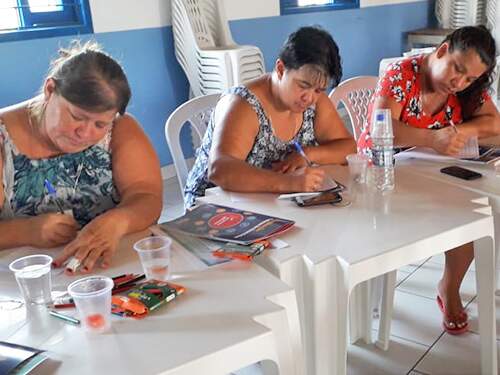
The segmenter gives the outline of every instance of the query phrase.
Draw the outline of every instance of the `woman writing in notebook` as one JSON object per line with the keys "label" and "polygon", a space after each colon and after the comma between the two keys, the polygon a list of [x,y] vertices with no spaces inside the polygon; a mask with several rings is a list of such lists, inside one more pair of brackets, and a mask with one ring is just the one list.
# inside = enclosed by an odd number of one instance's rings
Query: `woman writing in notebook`
{"label": "woman writing in notebook", "polygon": [[83,46],[76,44],[70,50],[61,50],[59,58],[55,60],[38,96],[29,100],[0,110],[0,174],[2,181],[0,188],[0,249],[24,246],[47,248],[65,245],[64,251],[53,262],[61,266],[71,255],[81,261],[81,270],[88,273],[98,261],[102,267],[107,267],[121,237],[130,232],[141,230],[156,222],[162,206],[162,186],[158,160],[152,147],[136,120],[125,112],[131,94],[127,79],[119,64],[94,44],[88,43]]}
{"label": "woman writing in notebook", "polygon": [[[496,51],[494,39],[486,28],[480,27],[466,27],[453,31],[433,53],[403,59],[391,65],[380,80],[369,108],[368,119],[375,108],[387,108],[391,110],[394,135],[394,145],[399,146],[419,146],[430,147],[442,154],[457,155],[471,137],[481,138],[500,134],[500,115],[488,93],[495,64]],[[446,262],[443,276],[439,283],[437,301],[443,315],[443,326],[450,334],[461,334],[468,329],[468,318],[461,301],[459,291],[463,278],[473,259],[473,244],[468,244],[446,252]],[[364,131],[358,142],[359,149],[369,148],[371,143],[368,131]]]}
{"label": "woman writing in notebook", "polygon": [[[325,171],[309,166],[306,158],[316,164],[344,163],[346,155],[355,151],[355,143],[344,127],[334,107],[325,93],[330,83],[337,86],[341,77],[340,57],[337,45],[326,31],[313,27],[303,27],[290,35],[282,48],[273,71],[243,86],[233,88],[221,98],[212,115],[194,166],[188,177],[185,192],[185,204],[187,208],[194,204],[196,197],[204,195],[205,189],[217,185],[227,190],[243,192],[277,192],[316,191],[324,185]],[[300,155],[294,147],[296,141],[302,146],[307,158]]]}

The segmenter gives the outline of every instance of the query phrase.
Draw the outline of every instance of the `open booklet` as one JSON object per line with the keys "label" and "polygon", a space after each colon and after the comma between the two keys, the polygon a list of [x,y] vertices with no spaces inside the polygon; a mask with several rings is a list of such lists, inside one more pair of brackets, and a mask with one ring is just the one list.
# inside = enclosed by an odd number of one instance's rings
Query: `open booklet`
{"label": "open booklet", "polygon": [[229,242],[245,245],[251,244],[278,234],[287,230],[296,223],[290,220],[269,216],[248,211],[244,211],[234,208],[212,204],[204,204],[186,212],[183,216],[172,221],[158,225],[167,232],[177,231],[186,234],[218,241]]}
{"label": "open booklet", "polygon": [[439,154],[433,149],[421,147],[414,147],[394,155],[396,160],[403,160],[412,158],[435,161],[450,162],[454,162],[458,161],[466,163],[484,164],[495,165],[500,163],[500,146],[488,145],[481,145],[479,148],[479,156],[471,158],[456,158],[449,156]]}
{"label": "open booklet", "polygon": [[319,191],[311,192],[299,192],[282,194],[278,196],[278,199],[283,200],[290,200],[298,197],[301,198],[311,198],[315,196],[321,195],[322,193],[329,192],[339,192],[344,190],[345,186],[340,183],[332,178],[326,178],[324,184]]}
{"label": "open booklet", "polygon": [[0,341],[0,374],[27,374],[42,362],[46,360],[47,356],[42,353],[45,351],[21,345]]}

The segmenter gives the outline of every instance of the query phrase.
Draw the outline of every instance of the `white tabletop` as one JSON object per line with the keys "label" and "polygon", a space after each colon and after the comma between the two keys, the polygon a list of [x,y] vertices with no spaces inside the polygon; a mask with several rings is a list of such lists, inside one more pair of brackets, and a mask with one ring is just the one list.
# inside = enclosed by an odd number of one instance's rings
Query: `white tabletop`
{"label": "white tabletop", "polygon": [[[292,306],[291,324],[293,320],[293,308],[294,294],[289,287],[255,264],[236,261],[202,271],[191,272],[176,268],[174,281],[186,287],[186,292],[174,301],[154,312],[142,320],[114,317],[111,332],[99,335],[90,335],[85,333],[82,328],[73,326],[52,317],[40,309],[33,312],[27,318],[25,308],[9,311],[0,310],[0,340],[23,344],[47,350],[51,360],[41,365],[37,373],[78,374],[155,374],[159,373],[178,374],[223,374],[259,360],[268,348],[270,342],[276,341],[272,327],[274,321],[282,323],[290,318],[285,308],[271,301],[271,299],[282,300],[284,295]],[[142,235],[123,242],[111,269],[99,273],[111,276],[132,272],[143,272],[130,245]],[[33,251],[4,251],[0,253],[1,274],[0,282],[2,298],[20,298],[17,286],[13,276],[5,267],[12,259]],[[54,278],[54,289],[64,289],[69,282],[77,278],[60,275]],[[292,345],[293,337],[287,337],[287,331],[279,337]],[[300,336],[297,317],[297,326],[293,328],[300,342]],[[175,245],[173,255],[180,251]],[[67,313],[75,313],[70,308]],[[288,368],[291,373],[297,370]],[[281,343],[287,351],[286,344]]]}
{"label": "white tabletop", "polygon": [[[277,200],[277,194],[238,194],[225,192],[218,188],[210,189],[201,201],[220,204],[294,220],[297,226],[279,237],[291,246],[283,249],[269,251],[264,256],[258,257],[257,262],[276,274],[296,290],[301,317],[308,372],[320,374],[345,373],[347,306],[349,294],[358,283],[394,270],[400,267],[445,251],[462,244],[484,238],[485,259],[493,258],[493,224],[487,199],[482,195],[412,173],[406,167],[396,168],[396,189],[389,193],[365,192],[358,195],[351,206],[342,208],[329,205],[304,208],[297,207],[293,202]],[[489,282],[493,283],[493,272],[484,272],[490,279],[483,280],[485,314],[488,324],[493,324],[493,296],[488,287]],[[496,361],[493,336],[485,335],[485,371],[496,366]],[[347,167],[326,167],[331,176],[343,183],[347,182]]]}

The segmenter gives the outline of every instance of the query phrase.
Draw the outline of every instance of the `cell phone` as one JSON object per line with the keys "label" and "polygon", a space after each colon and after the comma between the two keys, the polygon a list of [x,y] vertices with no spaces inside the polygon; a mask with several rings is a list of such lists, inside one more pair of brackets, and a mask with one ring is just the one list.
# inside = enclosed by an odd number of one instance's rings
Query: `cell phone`
{"label": "cell phone", "polygon": [[327,204],[337,203],[342,201],[342,196],[338,192],[332,191],[327,191],[316,196],[309,198],[296,197],[292,199],[298,206],[302,207],[306,207],[318,205]]}
{"label": "cell phone", "polygon": [[446,167],[441,169],[440,172],[462,179],[467,180],[473,180],[482,177],[482,174],[462,167],[456,166],[449,166],[451,167]]}

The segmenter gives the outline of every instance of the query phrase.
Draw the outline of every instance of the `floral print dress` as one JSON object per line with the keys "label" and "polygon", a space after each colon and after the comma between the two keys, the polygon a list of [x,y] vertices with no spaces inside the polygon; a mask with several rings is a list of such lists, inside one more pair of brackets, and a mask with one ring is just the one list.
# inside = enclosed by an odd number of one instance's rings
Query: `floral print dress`
{"label": "floral print dress", "polygon": [[[456,124],[463,122],[462,111],[461,105],[457,96],[452,94],[449,95],[446,103],[440,111],[432,115],[425,113],[423,110],[420,73],[423,60],[426,55],[419,55],[397,61],[389,65],[384,75],[379,81],[374,94],[369,105],[367,117],[369,122],[371,119],[375,100],[380,97],[388,97],[394,100],[403,107],[402,109],[399,120],[408,125],[413,127],[429,129],[440,129],[450,125],[450,119]],[[358,140],[358,149],[368,153],[371,146],[371,141],[369,133],[369,125],[365,123],[364,128]],[[489,97],[487,92],[483,92],[481,104],[485,102]]]}
{"label": "floral print dress", "polygon": [[[270,169],[273,162],[282,161],[287,155],[295,150],[293,145],[294,141],[298,141],[302,146],[318,146],[314,131],[315,107],[311,106],[304,111],[302,124],[295,136],[290,140],[285,142],[278,138],[274,133],[271,122],[257,97],[247,88],[240,86],[229,89],[228,94],[232,94],[237,95],[246,100],[256,113],[258,118],[259,126],[259,130],[257,134],[252,148],[246,158],[246,162],[251,165],[259,168]],[[214,111],[210,116],[206,132],[201,145],[197,150],[195,163],[188,176],[184,193],[184,197],[185,207],[188,208],[194,205],[196,198],[204,195],[205,189],[216,186],[208,180],[208,164],[209,154],[212,142],[215,123],[214,120]]]}
{"label": "floral print dress", "polygon": [[34,216],[46,213],[59,212],[56,203],[46,190],[44,183],[46,178],[56,189],[56,197],[62,205],[64,210],[70,210],[78,223],[83,226],[100,214],[116,206],[120,200],[112,176],[111,153],[110,147],[111,130],[101,142],[78,153],[67,154],[45,159],[30,159],[25,155],[20,153],[10,137],[5,126],[0,119],[0,149],[3,161],[3,173],[2,178],[5,198],[3,204],[0,208],[0,219]]}

